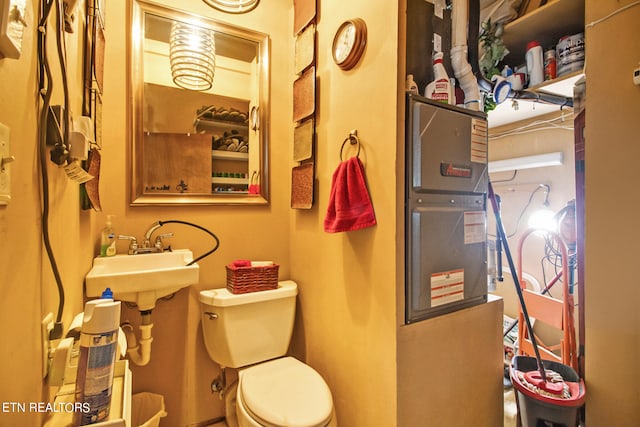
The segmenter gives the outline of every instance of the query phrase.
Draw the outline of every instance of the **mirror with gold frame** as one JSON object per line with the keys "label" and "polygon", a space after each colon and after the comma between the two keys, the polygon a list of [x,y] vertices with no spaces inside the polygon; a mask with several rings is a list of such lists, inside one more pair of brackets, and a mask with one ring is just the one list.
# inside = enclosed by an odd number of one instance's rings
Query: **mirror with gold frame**
{"label": "mirror with gold frame", "polygon": [[[131,206],[188,204],[212,205],[225,204],[268,204],[269,188],[268,160],[269,86],[269,39],[268,35],[152,3],[138,0],[133,2],[130,53],[131,75],[129,91],[131,99],[130,159],[131,181]],[[179,23],[213,35],[215,64],[212,86],[209,90],[188,90],[175,83],[172,74],[171,50],[172,28]]]}

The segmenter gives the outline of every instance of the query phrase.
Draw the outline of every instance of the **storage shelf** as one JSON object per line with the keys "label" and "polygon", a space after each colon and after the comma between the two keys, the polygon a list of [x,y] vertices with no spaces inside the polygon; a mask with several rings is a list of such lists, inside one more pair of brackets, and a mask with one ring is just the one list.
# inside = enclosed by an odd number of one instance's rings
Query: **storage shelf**
{"label": "storage shelf", "polygon": [[248,153],[237,152],[220,150],[212,150],[212,159],[222,160],[243,161],[248,161]]}
{"label": "storage shelf", "polygon": [[[531,41],[536,39],[544,49],[555,48],[560,38],[579,33],[584,31],[584,19],[585,9],[584,0],[550,0],[548,3],[517,19],[505,25],[503,41],[509,52],[502,63],[515,68],[525,63],[526,46]],[[534,100],[518,99],[518,110],[513,108],[512,99],[498,105],[496,109],[488,113],[489,128],[493,128],[560,111],[560,105],[552,105],[538,102]],[[526,89],[527,92],[556,95],[561,97],[572,98],[574,84],[585,74],[582,70],[567,74],[552,80],[545,81],[539,85]]]}
{"label": "storage shelf", "polygon": [[197,133],[202,133],[206,131],[210,132],[217,131],[225,131],[236,130],[245,136],[248,135],[248,123],[230,122],[217,120],[199,119],[194,120],[194,128]]}
{"label": "storage shelf", "polygon": [[551,0],[545,5],[505,25],[503,41],[510,53],[505,57],[504,62],[514,67],[525,63],[526,45],[533,40],[537,40],[544,49],[555,47],[561,37],[576,34],[584,31],[584,21],[585,9],[584,0]]}
{"label": "storage shelf", "polygon": [[212,183],[215,184],[236,185],[248,185],[248,179],[246,178],[240,178],[220,177],[212,177]]}
{"label": "storage shelf", "polygon": [[583,70],[571,72],[552,80],[545,81],[539,85],[528,90],[548,93],[556,95],[564,96],[568,98],[573,98],[573,88],[575,84],[584,74]]}

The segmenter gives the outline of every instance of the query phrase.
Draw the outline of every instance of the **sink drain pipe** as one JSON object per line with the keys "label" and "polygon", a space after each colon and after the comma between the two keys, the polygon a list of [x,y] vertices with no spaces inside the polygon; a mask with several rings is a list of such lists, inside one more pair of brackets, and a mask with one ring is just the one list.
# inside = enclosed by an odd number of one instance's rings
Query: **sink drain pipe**
{"label": "sink drain pipe", "polygon": [[151,330],[153,326],[151,319],[151,314],[152,310],[140,311],[142,320],[139,327],[140,333],[140,338],[138,342],[132,325],[128,322],[123,324],[122,328],[125,333],[127,341],[127,354],[132,362],[139,366],[144,366],[149,363],[151,356],[151,345],[153,338],[151,335]]}

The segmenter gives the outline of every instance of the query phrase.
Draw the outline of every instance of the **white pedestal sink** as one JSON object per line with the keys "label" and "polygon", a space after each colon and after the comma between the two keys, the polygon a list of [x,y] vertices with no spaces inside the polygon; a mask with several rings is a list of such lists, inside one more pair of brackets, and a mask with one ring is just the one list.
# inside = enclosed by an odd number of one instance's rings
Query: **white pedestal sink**
{"label": "white pedestal sink", "polygon": [[112,257],[98,257],[94,259],[93,266],[85,278],[87,297],[100,297],[106,288],[110,288],[113,293],[114,299],[137,304],[140,311],[154,309],[157,299],[170,295],[187,286],[198,283],[199,277],[199,268],[198,264],[186,265],[193,260],[192,251],[185,249],[180,249],[169,252],[133,255],[116,255]]}

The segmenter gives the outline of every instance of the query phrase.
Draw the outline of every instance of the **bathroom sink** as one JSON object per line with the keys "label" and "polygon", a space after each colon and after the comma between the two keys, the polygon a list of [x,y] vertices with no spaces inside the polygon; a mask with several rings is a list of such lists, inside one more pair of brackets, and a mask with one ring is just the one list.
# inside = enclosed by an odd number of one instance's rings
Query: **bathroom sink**
{"label": "bathroom sink", "polygon": [[87,297],[100,297],[106,288],[110,288],[113,293],[114,299],[138,304],[139,311],[154,309],[157,299],[170,295],[187,286],[198,283],[199,277],[199,266],[195,264],[187,266],[193,259],[192,251],[184,249],[169,252],[133,255],[117,255],[110,257],[96,257],[93,262],[93,266],[85,278]]}

